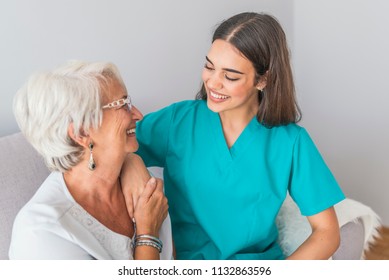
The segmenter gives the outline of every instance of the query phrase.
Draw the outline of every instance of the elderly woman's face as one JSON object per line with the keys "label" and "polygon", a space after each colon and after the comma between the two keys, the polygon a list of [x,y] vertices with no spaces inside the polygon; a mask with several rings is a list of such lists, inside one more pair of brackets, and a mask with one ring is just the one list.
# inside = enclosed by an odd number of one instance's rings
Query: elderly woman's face
{"label": "elderly woman's face", "polygon": [[[95,149],[94,153],[104,154],[104,158],[108,160],[123,160],[126,154],[137,150],[139,146],[135,134],[136,121],[141,120],[143,117],[139,110],[134,106],[130,109],[127,103],[127,90],[117,80],[112,80],[103,91],[103,116],[102,125],[92,133]],[[106,105],[111,103],[111,107]]]}

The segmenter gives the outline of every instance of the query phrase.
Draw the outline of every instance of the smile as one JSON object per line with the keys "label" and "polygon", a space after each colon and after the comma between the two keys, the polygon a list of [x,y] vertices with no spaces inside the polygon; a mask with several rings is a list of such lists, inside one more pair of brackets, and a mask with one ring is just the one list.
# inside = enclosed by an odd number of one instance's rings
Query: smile
{"label": "smile", "polygon": [[133,128],[126,130],[127,135],[134,134],[135,134],[136,128]]}
{"label": "smile", "polygon": [[224,100],[229,98],[229,96],[217,94],[211,91],[210,90],[210,94],[212,98],[219,100]]}

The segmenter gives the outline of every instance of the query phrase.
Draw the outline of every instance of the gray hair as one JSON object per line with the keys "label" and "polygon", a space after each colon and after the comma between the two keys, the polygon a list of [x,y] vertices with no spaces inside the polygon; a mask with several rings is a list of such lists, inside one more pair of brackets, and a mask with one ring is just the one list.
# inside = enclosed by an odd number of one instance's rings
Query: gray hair
{"label": "gray hair", "polygon": [[99,62],[91,63],[79,61],[72,61],[67,64],[52,71],[34,74],[29,78],[27,82],[17,93],[14,99],[13,108],[15,117],[21,131],[34,148],[41,154],[50,170],[64,172],[69,170],[80,162],[84,149],[70,138],[68,134],[69,125],[73,124],[75,136],[85,135],[89,133],[90,128],[98,128],[102,121],[102,91],[109,81],[115,79],[124,86],[120,73],[114,64]]}

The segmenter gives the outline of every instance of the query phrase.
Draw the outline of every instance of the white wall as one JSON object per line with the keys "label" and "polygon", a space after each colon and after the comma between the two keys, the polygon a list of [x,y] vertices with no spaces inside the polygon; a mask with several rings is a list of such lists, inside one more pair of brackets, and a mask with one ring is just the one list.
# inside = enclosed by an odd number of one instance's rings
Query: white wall
{"label": "white wall", "polygon": [[389,2],[384,0],[365,1],[361,0],[320,0],[316,1],[306,0],[295,0],[294,43],[293,48],[295,73],[300,103],[304,113],[302,124],[308,129],[339,182],[348,196],[369,205],[382,217],[385,224],[389,224],[389,98],[389,38],[387,30],[389,26]]}
{"label": "white wall", "polygon": [[279,18],[288,28],[293,26],[292,2],[284,4],[282,0],[243,0],[239,1],[207,0],[186,1],[180,0],[65,0],[13,0],[0,2],[0,32],[1,36],[0,53],[0,136],[18,131],[12,112],[12,97],[33,71],[51,69],[70,59],[113,61],[118,66],[122,73],[134,103],[145,113],[182,99],[193,99],[200,85],[201,72],[214,28],[220,21],[236,13],[244,11],[270,12]]}
{"label": "white wall", "polygon": [[265,11],[273,14],[282,22],[291,45],[299,100],[304,114],[303,123],[311,134],[336,177],[348,196],[372,206],[383,218],[385,223],[389,224],[389,189],[389,130],[389,111],[384,108],[389,102],[388,89],[389,42],[384,28],[389,25],[389,18],[384,17],[389,8],[387,1],[335,0],[297,0],[293,1],[275,0],[198,0],[194,1],[174,0],[65,0],[13,0],[0,2],[0,136],[18,131],[12,112],[12,97],[33,71],[53,68],[70,59],[97,60],[113,61],[120,68],[134,102],[145,113],[179,100],[193,98],[200,85],[200,75],[214,26],[223,19],[242,11]]}

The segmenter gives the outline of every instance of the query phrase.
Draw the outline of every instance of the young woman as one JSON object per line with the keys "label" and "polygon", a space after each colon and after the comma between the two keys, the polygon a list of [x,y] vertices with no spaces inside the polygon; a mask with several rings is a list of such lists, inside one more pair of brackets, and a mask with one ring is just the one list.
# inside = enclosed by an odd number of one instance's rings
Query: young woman
{"label": "young woman", "polygon": [[[165,191],[169,201],[175,245],[178,259],[285,259],[328,259],[339,246],[339,227],[333,205],[344,199],[344,195],[305,129],[296,124],[300,119],[300,112],[296,102],[294,85],[285,35],[279,23],[271,15],[252,13],[241,13],[223,21],[214,33],[211,47],[206,57],[202,75],[203,85],[195,100],[179,102],[157,112],[147,115],[137,125],[137,136],[140,147],[138,152],[148,166],[159,166],[164,168]],[[288,191],[311,224],[312,234],[291,256],[284,256],[277,242],[278,234],[275,219]],[[136,188],[124,191],[130,203],[136,204]]]}

